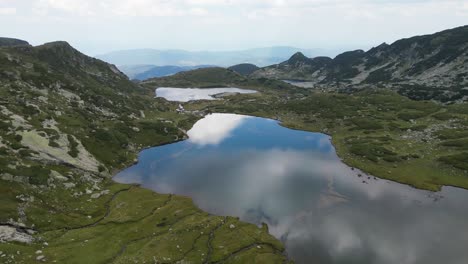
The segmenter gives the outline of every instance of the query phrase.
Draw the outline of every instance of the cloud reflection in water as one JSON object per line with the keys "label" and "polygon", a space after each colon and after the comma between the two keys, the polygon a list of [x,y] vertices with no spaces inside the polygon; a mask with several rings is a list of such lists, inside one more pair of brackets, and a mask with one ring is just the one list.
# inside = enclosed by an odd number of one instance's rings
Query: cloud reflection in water
{"label": "cloud reflection in water", "polygon": [[115,180],[127,182],[137,182],[158,192],[188,195],[203,209],[217,214],[238,216],[244,220],[256,223],[267,222],[272,234],[286,241],[288,253],[299,263],[380,263],[384,264],[403,263],[408,264],[431,263],[465,263],[468,258],[468,191],[447,187],[440,193],[444,198],[434,203],[431,193],[384,180],[363,179],[339,160],[326,135],[286,129],[271,121],[259,118],[217,114],[208,116],[195,125],[190,135],[190,140],[143,151],[140,156],[140,163],[120,173]]}
{"label": "cloud reflection in water", "polygon": [[241,115],[229,114],[218,115],[214,114],[215,115],[209,115],[204,118],[196,123],[187,133],[189,137],[188,141],[194,144],[203,146],[204,145],[216,145],[220,143],[225,139],[230,136],[232,131],[241,125],[242,121],[250,117]]}

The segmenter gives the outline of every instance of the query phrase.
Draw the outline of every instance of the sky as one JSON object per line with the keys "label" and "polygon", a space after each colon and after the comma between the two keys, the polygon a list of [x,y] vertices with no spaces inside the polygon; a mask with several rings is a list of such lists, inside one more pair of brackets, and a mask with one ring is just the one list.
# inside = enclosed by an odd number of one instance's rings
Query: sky
{"label": "sky", "polygon": [[432,33],[442,30],[468,24],[468,0],[258,0],[50,0],[0,0],[0,36],[24,39],[35,45],[57,40],[64,40],[88,55],[96,55],[116,50],[145,48],[164,49],[208,50],[230,50],[276,46],[291,46],[310,49],[367,49],[385,42],[390,43],[401,38]]}

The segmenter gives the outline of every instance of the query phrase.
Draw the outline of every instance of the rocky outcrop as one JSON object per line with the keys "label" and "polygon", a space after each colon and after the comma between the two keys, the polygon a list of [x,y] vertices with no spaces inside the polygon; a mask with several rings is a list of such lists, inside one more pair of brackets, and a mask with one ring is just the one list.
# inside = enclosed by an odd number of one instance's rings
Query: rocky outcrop
{"label": "rocky outcrop", "polygon": [[3,242],[11,242],[30,243],[34,240],[31,233],[26,232],[25,229],[19,229],[12,225],[0,225],[0,243]]}
{"label": "rocky outcrop", "polygon": [[29,43],[26,41],[18,39],[12,38],[10,38],[0,37],[0,47],[4,47],[21,46],[29,46]]}
{"label": "rocky outcrop", "polygon": [[415,99],[434,99],[442,101],[468,100],[468,26],[464,26],[429,35],[419,36],[400,40],[390,45],[384,43],[367,51],[359,50],[346,52],[337,56],[333,59],[325,57],[308,58],[301,54],[295,54],[289,60],[279,64],[263,68],[253,73],[252,76],[258,78],[264,77],[268,78],[294,80],[302,80],[312,82],[315,87],[330,89],[357,89],[367,87],[384,87],[396,89],[401,93]]}

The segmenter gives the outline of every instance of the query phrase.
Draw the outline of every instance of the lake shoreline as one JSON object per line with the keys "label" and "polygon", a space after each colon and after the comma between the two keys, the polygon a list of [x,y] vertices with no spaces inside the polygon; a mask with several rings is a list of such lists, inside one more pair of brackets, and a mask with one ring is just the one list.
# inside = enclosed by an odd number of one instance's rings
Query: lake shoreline
{"label": "lake shoreline", "polygon": [[[307,263],[301,257],[297,258],[298,256],[297,245],[298,241],[294,235],[291,236],[281,233],[276,219],[274,215],[271,215],[271,211],[265,210],[269,207],[259,206],[253,206],[252,209],[257,208],[264,208],[266,219],[271,219],[266,222],[256,220],[256,218],[250,218],[249,215],[255,212],[253,211],[248,214],[240,213],[235,210],[229,212],[229,206],[221,210],[206,204],[206,199],[200,199],[200,191],[207,190],[224,190],[215,186],[211,186],[213,183],[207,185],[201,184],[203,186],[200,190],[200,185],[196,182],[200,175],[207,175],[203,171],[191,170],[185,170],[181,163],[189,164],[188,160],[198,165],[197,168],[205,167],[199,163],[200,159],[193,159],[193,157],[201,157],[201,160],[209,161],[213,164],[220,164],[219,166],[223,167],[226,173],[222,175],[221,179],[227,176],[229,180],[225,184],[228,186],[238,186],[230,182],[235,175],[230,174],[230,169],[223,163],[219,163],[219,159],[205,159],[200,154],[198,148],[191,147],[191,143],[197,145],[196,141],[180,145],[180,141],[167,144],[163,144],[160,146],[169,146],[161,149],[154,149],[147,152],[139,159],[136,167],[144,168],[147,164],[151,164],[150,168],[153,174],[148,175],[136,168],[127,172],[130,177],[122,176],[129,181],[117,181],[117,183],[122,182],[126,183],[137,182],[141,188],[152,190],[153,192],[165,194],[175,194],[178,196],[186,197],[192,201],[197,208],[206,212],[211,215],[216,216],[231,215],[241,219],[245,222],[252,223],[258,226],[265,223],[268,228],[270,235],[273,235],[284,243],[286,248],[285,254],[297,260],[302,260],[297,263]],[[444,204],[448,205],[453,204],[453,192],[459,192],[450,188],[439,193],[428,190],[414,188],[413,186],[406,184],[402,184],[396,181],[376,177],[348,164],[338,155],[335,144],[333,144],[333,137],[326,133],[298,129],[297,127],[290,127],[285,123],[280,120],[282,118],[266,118],[262,116],[254,115],[249,115],[238,113],[215,113],[209,114],[198,120],[206,118],[210,116],[221,115],[237,116],[238,115],[246,117],[246,120],[253,120],[240,122],[243,126],[249,123],[261,122],[271,124],[267,127],[275,127],[285,129],[290,132],[298,132],[297,137],[282,133],[277,135],[290,139],[284,142],[279,142],[275,141],[280,151],[278,155],[287,155],[282,158],[287,162],[291,161],[288,150],[293,152],[294,148],[288,148],[289,140],[296,141],[307,136],[307,134],[320,136],[320,141],[329,145],[326,149],[329,156],[339,164],[343,164],[339,167],[344,173],[339,173],[339,177],[328,180],[328,189],[318,192],[324,194],[329,194],[328,198],[324,200],[316,198],[309,199],[305,198],[304,200],[309,201],[313,204],[317,202],[317,205],[324,203],[322,206],[334,206],[335,203],[342,204],[347,207],[350,206],[356,207],[358,215],[366,215],[378,212],[377,208],[373,208],[378,205],[381,198],[374,202],[372,198],[369,202],[365,199],[356,204],[349,202],[354,200],[352,194],[346,192],[347,188],[358,188],[359,192],[363,192],[364,194],[379,193],[382,188],[388,191],[393,195],[396,195],[392,202],[398,205],[403,202],[407,201],[414,203],[421,204],[423,213],[431,208],[439,210],[444,210]],[[264,175],[264,179],[269,179],[270,184],[276,181],[277,177],[269,177],[274,175],[262,173],[256,175],[243,170],[243,165],[236,162],[237,156],[232,156],[233,152],[228,152],[232,154],[227,156],[231,163],[241,171],[245,172],[245,176],[249,178],[249,182],[251,181],[256,182],[255,178],[259,175]],[[420,217],[412,216],[411,211],[413,210],[397,207],[400,212],[399,215],[403,213],[402,217],[412,222]],[[270,131],[264,135],[261,129],[266,127],[260,125],[254,129],[260,129],[254,134],[261,138],[268,137],[275,139],[274,132],[269,129],[264,131]],[[250,142],[259,142],[252,138],[240,144],[235,141],[229,141],[228,146],[238,146],[241,150],[245,146],[249,146]],[[326,159],[322,161],[321,159],[315,160],[309,159],[310,164],[305,166],[312,170],[318,166],[315,162],[327,164]],[[230,201],[234,207],[243,205],[236,200],[238,196],[229,196]],[[205,179],[210,179],[220,174],[215,170],[209,172]],[[294,195],[276,195],[283,198],[288,205],[288,200],[293,199]],[[324,175],[319,177],[325,177],[329,173],[337,170],[330,167]],[[221,200],[211,197],[209,201],[215,201],[214,204],[219,203],[224,203]],[[183,190],[176,187],[166,188],[172,184],[184,186]],[[287,167],[286,173],[294,173],[294,167]],[[446,209],[449,213],[447,217],[456,217],[456,215],[452,215],[450,209]],[[214,151],[216,157],[222,158],[222,152],[218,153]],[[297,190],[300,194],[302,186],[297,188],[291,188],[291,190]],[[304,145],[300,149],[306,151],[310,148]],[[249,156],[247,159],[255,163],[255,158]],[[132,178],[132,175],[141,175],[143,178]],[[268,164],[257,163],[261,166],[268,168]],[[313,186],[308,195],[314,195]],[[139,152],[139,157],[144,153],[147,148]],[[181,156],[172,156],[177,153],[185,153]],[[256,190],[262,195],[262,189],[261,187]],[[174,172],[171,168],[171,165],[178,169]],[[336,207],[337,212],[340,212],[342,207]],[[310,208],[305,207],[305,216]],[[183,178],[175,177],[179,172]],[[238,133],[247,137],[248,134],[242,134],[240,129]],[[230,140],[235,135],[231,135],[226,138]],[[254,156],[262,156],[255,151]],[[315,217],[324,217],[325,215],[320,214]],[[277,163],[272,159],[273,164],[281,164],[281,162]],[[352,183],[348,184],[343,185],[343,181]],[[370,203],[369,209],[364,205]],[[194,140],[194,138],[190,137],[186,140]],[[187,152],[181,150],[185,149],[191,149]],[[315,186],[323,186],[323,184],[315,184]],[[436,222],[431,221],[432,224],[437,226]],[[201,127],[194,124],[192,128],[197,127]],[[163,186],[162,192],[158,186]],[[256,201],[248,199],[249,203]],[[448,249],[443,247],[442,251],[446,251]],[[244,188],[239,188],[239,190],[248,190]],[[292,186],[289,184],[285,183],[285,186]],[[226,190],[220,192],[226,194]],[[250,128],[244,131],[251,131]],[[317,144],[315,143],[307,143],[305,144]],[[315,153],[313,149],[310,153]],[[333,166],[329,164],[323,166]],[[264,160],[262,157],[258,160]],[[144,174],[135,174],[139,172]],[[304,158],[309,157],[307,154]],[[466,196],[463,192],[461,195]],[[260,121],[252,121],[258,119]],[[163,168],[162,170],[155,168]],[[400,232],[404,233],[404,229]],[[221,119],[226,118],[221,116]],[[262,184],[257,185],[262,187]],[[156,148],[158,146],[149,148]],[[261,151],[263,147],[258,150]],[[255,147],[255,144],[251,147]],[[168,181],[167,179],[173,179]],[[226,180],[220,180],[223,182]]]}

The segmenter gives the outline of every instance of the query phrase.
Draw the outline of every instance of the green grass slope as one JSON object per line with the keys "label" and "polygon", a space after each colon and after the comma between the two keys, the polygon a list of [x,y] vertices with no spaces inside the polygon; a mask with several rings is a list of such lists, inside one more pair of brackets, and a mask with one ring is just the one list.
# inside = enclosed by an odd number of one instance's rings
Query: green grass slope
{"label": "green grass slope", "polygon": [[468,104],[443,105],[428,101],[413,101],[394,92],[381,90],[368,90],[351,94],[329,93],[290,90],[288,95],[281,95],[273,89],[260,95],[245,95],[229,98],[223,101],[193,102],[185,106],[187,110],[201,110],[209,112],[221,112],[242,114],[272,118],[280,120],[284,126],[296,129],[325,133],[332,136],[333,143],[340,158],[349,165],[363,170],[377,177],[392,180],[419,188],[436,191],[445,185],[460,187],[468,189],[467,151],[468,145]]}
{"label": "green grass slope", "polygon": [[191,88],[195,87],[200,88],[232,87],[256,89],[261,91],[266,89],[267,90],[276,89],[281,90],[290,89],[294,89],[294,87],[281,81],[262,78],[254,79],[248,78],[239,74],[232,70],[223,68],[205,68],[180,73],[170,76],[150,79],[143,82],[141,84],[149,89],[160,87]]}
{"label": "green grass slope", "polygon": [[212,216],[198,209],[189,198],[154,193],[139,187],[114,183],[110,178],[115,172],[135,162],[139,150],[146,147],[174,142],[185,138],[184,130],[188,130],[199,117],[187,113],[177,114],[177,104],[154,98],[154,92],[131,82],[113,66],[82,54],[64,42],[55,42],[36,47],[26,46],[0,47],[0,257],[2,263],[115,263],[144,262],[171,263],[177,262],[194,263],[208,263],[221,261],[242,263],[246,259],[261,263],[285,262],[284,247],[264,229],[229,217]]}

